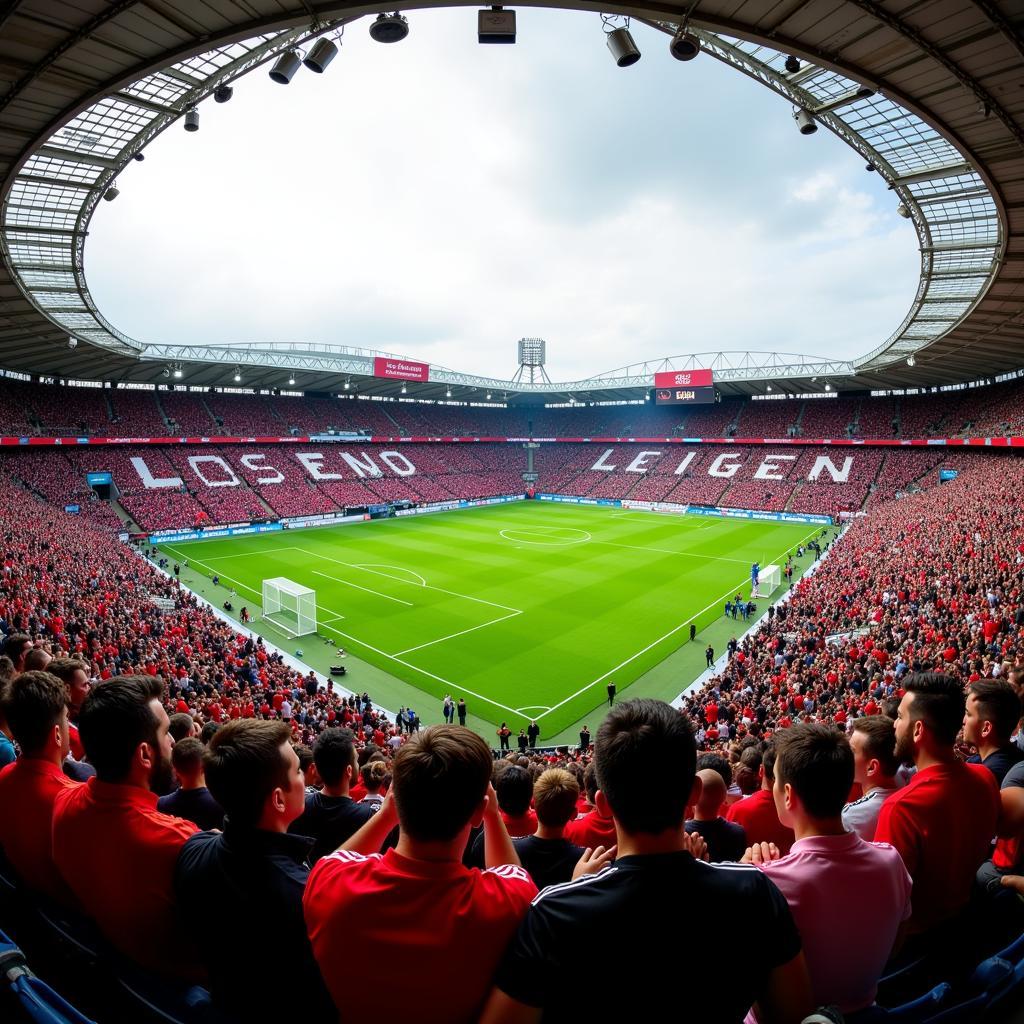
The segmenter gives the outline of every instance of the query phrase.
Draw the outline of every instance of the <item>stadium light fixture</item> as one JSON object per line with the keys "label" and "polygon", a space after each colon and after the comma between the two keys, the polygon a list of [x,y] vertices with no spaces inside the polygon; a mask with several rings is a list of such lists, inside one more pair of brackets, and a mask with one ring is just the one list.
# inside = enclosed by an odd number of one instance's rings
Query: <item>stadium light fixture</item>
{"label": "stadium light fixture", "polygon": [[351,379],[347,378],[345,381],[343,386],[345,390],[349,390],[351,386]]}
{"label": "stadium light fixture", "polygon": [[407,392],[407,388],[405,384],[403,384],[401,388],[401,394],[405,395]]}
{"label": "stadium light fixture", "polygon": [[214,92],[213,97],[216,103],[222,104],[230,101],[233,95],[233,88],[229,85],[225,84],[218,87]]}
{"label": "stadium light fixture", "polygon": [[831,386],[829,382],[825,382],[824,388],[826,392],[830,392],[831,390]]}
{"label": "stadium light fixture", "polygon": [[341,43],[327,37],[322,37],[316,41],[303,60],[304,65],[310,70],[321,75],[337,54]]}
{"label": "stadium light fixture", "polygon": [[898,206],[896,211],[899,216],[905,219],[909,219],[911,216],[911,211],[905,204],[901,203]]}
{"label": "stadium light fixture", "polygon": [[865,171],[872,172],[876,171],[876,167],[873,162],[868,162],[865,166]]}
{"label": "stadium light fixture", "polygon": [[199,130],[199,112],[197,108],[191,107],[186,111],[185,116],[184,128],[188,132],[195,132]]}
{"label": "stadium light fixture", "polygon": [[446,395],[447,399],[452,397],[452,393],[450,387],[446,389]]}
{"label": "stadium light fixture", "polygon": [[606,36],[606,43],[618,67],[622,68],[631,66],[640,60],[641,54],[629,30],[629,18],[624,18],[625,24],[615,28],[615,21],[618,16],[603,14],[601,16]]}
{"label": "stadium light fixture", "polygon": [[116,184],[116,180],[115,178],[104,192],[103,197],[104,200],[110,202],[116,199],[120,195],[120,190]]}
{"label": "stadium light fixture", "polygon": [[145,160],[145,155],[141,152],[134,154],[133,159],[136,161],[141,162]]}
{"label": "stadium light fixture", "polygon": [[698,37],[688,31],[688,21],[684,19],[670,43],[669,48],[671,54],[675,59],[683,62],[692,60],[700,53],[701,43]]}
{"label": "stadium light fixture", "polygon": [[794,74],[800,71],[801,65],[799,59],[792,55],[786,57],[785,66],[785,71],[791,74]]}
{"label": "stadium light fixture", "polygon": [[303,64],[303,58],[299,51],[289,50],[279,56],[268,74],[271,80],[279,84],[285,85],[289,84],[295,74]]}
{"label": "stadium light fixture", "polygon": [[169,378],[171,374],[170,366],[165,366],[162,370],[162,376],[165,378]]}
{"label": "stadium light fixture", "polygon": [[488,10],[478,10],[478,43],[483,44],[514,44],[516,40],[516,12],[512,10],[506,10],[499,5],[495,5]]}
{"label": "stadium light fixture", "polygon": [[773,389],[772,388],[771,384],[769,382],[766,389],[768,393],[771,393]]}
{"label": "stadium light fixture", "polygon": [[376,42],[390,44],[404,40],[407,36],[409,31],[407,19],[398,11],[390,13],[380,13],[369,28],[369,33]]}
{"label": "stadium light fixture", "polygon": [[183,369],[181,364],[172,364],[172,370],[174,379],[181,379],[183,376]]}
{"label": "stadium light fixture", "polygon": [[491,400],[492,396],[492,395],[489,391],[486,396],[487,401]]}
{"label": "stadium light fixture", "polygon": [[67,347],[72,350],[77,348],[78,343],[78,339],[73,336],[69,336],[67,340]]}
{"label": "stadium light fixture", "polygon": [[293,376],[289,376],[288,382],[289,386],[294,386],[295,384],[295,380]]}
{"label": "stadium light fixture", "polygon": [[907,359],[906,362],[909,367],[914,367],[916,363],[915,355],[911,354]]}
{"label": "stadium light fixture", "polygon": [[235,383],[240,383],[242,379],[240,372],[236,370],[235,375],[234,373],[233,379]]}
{"label": "stadium light fixture", "polygon": [[818,130],[818,126],[812,114],[806,108],[796,108],[793,113],[793,117],[797,124],[799,130],[802,135],[808,135],[813,134]]}

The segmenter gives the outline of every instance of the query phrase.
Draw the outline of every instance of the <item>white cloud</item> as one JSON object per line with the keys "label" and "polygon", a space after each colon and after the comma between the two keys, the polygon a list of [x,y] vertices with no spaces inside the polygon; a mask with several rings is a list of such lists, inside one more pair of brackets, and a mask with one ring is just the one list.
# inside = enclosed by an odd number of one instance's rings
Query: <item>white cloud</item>
{"label": "white cloud", "polygon": [[[87,272],[100,308],[125,332],[145,340],[191,342],[306,340],[381,348],[475,372],[508,376],[514,369],[514,340],[524,335],[546,337],[552,376],[570,380],[638,360],[686,352],[749,348],[856,355],[879,343],[902,319],[917,280],[914,232],[888,209],[888,196],[875,175],[866,181],[857,156],[822,131],[808,141],[793,130],[783,103],[705,57],[682,69],[663,52],[659,35],[636,33],[646,56],[636,68],[617,70],[603,48],[596,17],[525,9],[516,47],[477,47],[470,11],[417,13],[408,41],[390,48],[372,45],[361,26],[349,29],[342,52],[323,77],[301,72],[287,89],[271,84],[261,70],[238,83],[230,105],[202,104],[202,130],[190,136],[174,125],[121,180],[122,196],[98,212],[86,252]],[[668,107],[664,97],[689,85],[702,90]]]}

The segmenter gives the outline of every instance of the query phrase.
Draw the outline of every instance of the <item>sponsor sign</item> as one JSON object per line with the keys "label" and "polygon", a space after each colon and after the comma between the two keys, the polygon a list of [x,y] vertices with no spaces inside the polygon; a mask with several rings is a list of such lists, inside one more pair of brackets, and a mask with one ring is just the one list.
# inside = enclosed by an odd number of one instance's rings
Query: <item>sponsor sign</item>
{"label": "sponsor sign", "polygon": [[426,382],[429,378],[429,365],[425,363],[384,357],[375,357],[373,374],[377,377],[417,382]]}

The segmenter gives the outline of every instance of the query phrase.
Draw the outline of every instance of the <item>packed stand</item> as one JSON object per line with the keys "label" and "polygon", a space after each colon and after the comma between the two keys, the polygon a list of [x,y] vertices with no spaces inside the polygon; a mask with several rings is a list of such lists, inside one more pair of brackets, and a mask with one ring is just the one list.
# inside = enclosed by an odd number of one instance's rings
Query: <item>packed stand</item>
{"label": "packed stand", "polygon": [[734,428],[735,436],[742,437],[784,438],[794,436],[796,429],[795,424],[801,408],[801,402],[787,399],[751,401],[744,404]]}
{"label": "packed stand", "polygon": [[206,395],[206,404],[221,427],[222,434],[239,437],[264,436],[276,437],[288,434],[288,424],[274,413],[267,396],[230,394],[216,392]]}
{"label": "packed stand", "polygon": [[159,392],[157,397],[172,431],[185,436],[207,436],[219,432],[219,427],[205,404],[203,394],[180,391]]}
{"label": "packed stand", "polygon": [[858,409],[862,404],[861,399],[835,398],[833,399],[808,399],[804,401],[802,413],[799,422],[799,436],[807,438],[832,438],[841,439],[849,436],[850,428],[857,418]]}

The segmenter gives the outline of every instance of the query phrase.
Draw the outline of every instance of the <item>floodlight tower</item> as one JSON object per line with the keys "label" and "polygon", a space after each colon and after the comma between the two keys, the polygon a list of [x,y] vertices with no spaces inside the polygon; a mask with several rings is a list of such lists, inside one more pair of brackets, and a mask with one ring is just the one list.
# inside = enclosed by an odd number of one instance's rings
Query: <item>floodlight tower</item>
{"label": "floodlight tower", "polygon": [[539,380],[546,383],[552,383],[544,367],[546,354],[546,343],[544,339],[538,338],[521,338],[518,342],[518,354],[519,368],[511,380],[515,383],[522,383],[528,378],[529,383],[535,383]]}

